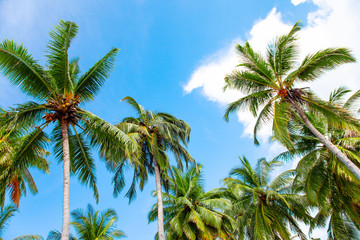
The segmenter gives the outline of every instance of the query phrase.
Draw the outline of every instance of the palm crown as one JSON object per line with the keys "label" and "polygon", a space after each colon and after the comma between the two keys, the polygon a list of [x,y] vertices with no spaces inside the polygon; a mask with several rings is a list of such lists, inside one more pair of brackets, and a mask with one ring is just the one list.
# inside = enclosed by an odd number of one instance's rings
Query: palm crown
{"label": "palm crown", "polygon": [[292,187],[294,171],[288,170],[271,180],[270,176],[275,166],[281,165],[281,162],[275,160],[268,162],[264,159],[259,159],[257,165],[256,169],[253,169],[247,159],[244,156],[241,160],[241,166],[232,170],[229,178],[224,179],[224,185],[228,188],[230,193],[229,197],[233,203],[233,207],[229,214],[235,218],[238,237],[241,239],[254,239],[259,240],[264,239],[290,239],[290,229],[296,233],[302,240],[307,238],[298,225],[299,220],[309,224],[311,218],[306,207],[307,206],[305,197],[292,192]]}
{"label": "palm crown", "polygon": [[137,142],[140,147],[139,151],[127,154],[123,151],[114,154],[114,151],[107,151],[107,148],[102,148],[102,153],[107,160],[108,167],[115,172],[113,180],[114,186],[114,193],[116,197],[125,185],[123,174],[124,168],[128,166],[132,166],[134,170],[134,180],[126,195],[131,200],[135,197],[136,191],[136,183],[140,178],[140,189],[142,189],[148,178],[148,173],[154,174],[154,164],[156,163],[164,176],[170,165],[169,159],[166,152],[169,151],[173,152],[179,168],[183,168],[183,161],[188,162],[194,161],[182,144],[186,146],[189,139],[190,129],[189,125],[182,120],[180,120],[169,114],[165,113],[154,113],[146,110],[131,97],[127,97],[122,100],[127,101],[136,111],[139,117],[128,117],[116,126],[123,132],[124,132]]}
{"label": "palm crown", "polygon": [[[83,209],[77,209],[71,212],[72,220],[71,224],[75,229],[77,234],[77,238],[70,234],[69,240],[110,240],[119,239],[126,236],[124,232],[116,228],[116,222],[118,218],[116,212],[112,209],[107,209],[101,212],[95,210],[89,203],[85,212]],[[61,240],[61,233],[57,231],[50,231],[47,240]]]}
{"label": "palm crown", "polygon": [[[184,172],[178,169],[173,167],[174,179],[170,179],[169,188],[169,192],[163,192],[164,203],[165,227],[167,239],[191,239],[195,240],[200,239],[207,239],[211,240],[220,239],[233,239],[231,234],[232,226],[232,219],[222,212],[231,207],[231,202],[221,196],[221,194],[217,189],[207,192],[204,191],[202,175],[200,171],[203,166],[199,165],[191,167],[188,171]],[[157,204],[155,204],[149,213],[148,217],[150,222],[157,220]]]}

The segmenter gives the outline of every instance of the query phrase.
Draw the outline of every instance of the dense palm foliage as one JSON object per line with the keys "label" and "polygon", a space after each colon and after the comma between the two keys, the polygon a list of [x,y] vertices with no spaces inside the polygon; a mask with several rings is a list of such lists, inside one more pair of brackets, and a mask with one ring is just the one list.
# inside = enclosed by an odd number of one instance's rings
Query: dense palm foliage
{"label": "dense palm foliage", "polygon": [[[17,208],[11,205],[7,205],[0,213],[0,240],[2,240],[2,238],[1,238],[9,222],[11,217],[13,217],[15,212],[17,212]],[[40,236],[36,235],[23,235],[12,240],[41,240],[42,238]]]}
{"label": "dense palm foliage", "polygon": [[[49,154],[45,149],[49,141],[49,140],[45,133],[37,134],[37,129],[33,130],[29,129],[29,126],[21,125],[9,125],[0,127],[0,204],[2,208],[4,206],[6,193],[9,193],[11,201],[19,208],[20,197],[27,194],[27,187],[33,195],[38,192],[35,182],[30,172],[29,168],[35,168],[43,172],[49,173],[48,163],[44,156]],[[29,147],[22,154],[21,151],[29,143]],[[6,114],[3,110],[0,114]],[[21,152],[21,159],[18,156]]]}
{"label": "dense palm foliage", "polygon": [[[166,239],[171,240],[189,239],[194,240],[206,239],[210,240],[221,239],[225,240],[229,239],[233,239],[232,234],[232,219],[222,211],[231,208],[231,202],[221,196],[222,194],[217,189],[207,192],[204,191],[203,180],[201,173],[201,165],[191,167],[187,172],[183,172],[177,168],[173,168],[174,179],[169,179],[169,192],[163,192],[164,204],[164,219],[165,223]],[[149,213],[148,217],[150,222],[157,220],[157,204],[155,204]]]}
{"label": "dense palm foliage", "polygon": [[[317,115],[321,115],[340,128],[346,127],[357,131],[359,127],[359,122],[347,111],[329,102],[321,100],[312,92],[307,88],[297,88],[296,85],[310,82],[315,80],[319,77],[327,70],[333,69],[342,64],[356,61],[349,50],[344,48],[328,48],[307,56],[298,66],[296,62],[298,54],[296,42],[297,38],[296,34],[301,28],[297,22],[288,34],[277,37],[273,44],[270,44],[265,57],[254,51],[247,41],[242,47],[239,43],[236,47],[237,52],[241,58],[240,70],[236,70],[225,78],[226,84],[225,88],[237,89],[247,95],[228,105],[224,118],[228,119],[229,114],[239,109],[248,108],[253,114],[258,117],[254,130],[255,143],[258,143],[257,136],[258,130],[265,124],[271,121],[273,122],[273,134],[280,142],[290,150],[293,150],[293,144],[290,138],[288,123],[295,115],[299,116],[310,131],[352,171],[360,181],[360,170],[355,164],[316,129],[305,113],[310,110],[316,112]],[[259,107],[263,107],[260,112]]]}
{"label": "dense palm foliage", "polygon": [[[296,150],[296,154],[285,152],[279,155],[277,159],[292,159],[297,156],[301,156],[296,171],[297,175],[296,180],[297,184],[306,195],[311,205],[318,208],[318,213],[315,218],[312,228],[328,224],[328,239],[358,239],[360,227],[360,182],[336,157],[332,152],[328,151],[326,147],[306,128],[305,128],[300,120],[294,120],[290,123],[293,130],[291,136]],[[315,114],[309,114],[309,116],[321,132],[330,139],[332,143],[353,161],[358,166],[360,166],[359,143],[359,136],[357,133],[347,129],[340,129],[324,118]],[[339,88],[332,93],[329,100],[331,102],[345,108],[350,111],[357,111],[359,107],[357,104],[360,97],[358,91],[346,101],[343,100],[345,94],[350,91],[343,88]]]}
{"label": "dense palm foliage", "polygon": [[129,136],[133,137],[141,148],[139,151],[128,154],[122,154],[123,150],[115,156],[113,151],[107,151],[106,147],[102,148],[102,153],[108,161],[108,165],[115,173],[113,181],[114,185],[114,194],[117,195],[123,188],[125,184],[123,173],[125,167],[130,165],[134,171],[134,176],[132,184],[127,194],[130,199],[135,195],[137,181],[140,180],[140,189],[142,189],[148,177],[148,174],[155,174],[158,206],[158,216],[159,238],[161,240],[165,239],[164,233],[163,218],[162,195],[161,197],[162,187],[161,182],[167,179],[166,173],[170,166],[169,158],[166,151],[173,152],[177,164],[180,169],[183,167],[183,160],[186,164],[190,161],[194,161],[183,145],[187,146],[187,142],[189,141],[190,129],[189,125],[185,122],[167,113],[156,113],[146,110],[131,97],[127,97],[123,99],[133,107],[138,115],[136,118],[132,117],[125,118],[117,127]]}
{"label": "dense palm foliage", "polygon": [[[86,210],[80,209],[75,210],[71,213],[72,219],[71,225],[75,228],[78,237],[70,236],[69,240],[108,240],[119,239],[126,236],[121,230],[117,230],[115,224],[118,218],[116,212],[112,209],[107,209],[100,213],[99,211],[95,211],[93,207],[89,204]],[[47,240],[60,240],[61,234],[57,231],[51,231],[48,236]]]}
{"label": "dense palm foliage", "polygon": [[82,183],[89,185],[94,191],[94,195],[98,200],[98,193],[96,185],[95,168],[94,160],[90,152],[89,138],[93,145],[111,145],[116,144],[120,147],[126,146],[132,148],[136,147],[128,136],[100,118],[79,106],[91,101],[98,92],[108,76],[113,66],[118,49],[112,49],[92,67],[88,71],[81,75],[79,69],[78,58],[70,60],[68,52],[71,42],[78,32],[78,26],[72,22],[61,21],[50,34],[51,39],[48,45],[47,63],[45,67],[40,66],[23,45],[17,44],[10,40],[4,40],[0,45],[0,68],[5,76],[25,93],[36,99],[39,103],[34,101],[19,105],[6,113],[2,120],[3,125],[11,124],[15,126],[27,125],[38,126],[33,133],[34,137],[27,142],[11,161],[17,162],[27,153],[33,141],[43,134],[43,129],[50,124],[54,124],[52,137],[55,142],[55,152],[60,161],[63,161],[64,167],[63,221],[62,240],[68,239],[69,227],[70,170],[74,173]]}
{"label": "dense palm foliage", "polygon": [[271,180],[270,176],[275,166],[282,164],[276,160],[268,162],[264,159],[259,159],[255,170],[253,169],[247,159],[244,156],[241,160],[241,167],[231,170],[229,178],[224,179],[224,183],[230,192],[229,197],[233,203],[233,207],[229,214],[236,220],[236,229],[234,234],[240,239],[264,240],[279,239],[291,239],[291,232],[296,233],[300,239],[306,239],[306,235],[302,231],[299,226],[298,222],[310,223],[311,218],[307,209],[306,197],[292,192],[292,187],[294,171],[290,170],[282,173]]}

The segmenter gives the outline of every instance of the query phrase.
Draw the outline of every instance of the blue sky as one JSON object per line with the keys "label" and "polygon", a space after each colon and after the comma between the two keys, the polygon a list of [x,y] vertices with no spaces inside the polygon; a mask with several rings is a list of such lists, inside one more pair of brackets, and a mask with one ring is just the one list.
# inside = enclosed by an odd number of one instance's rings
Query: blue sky
{"label": "blue sky", "polygon": [[[340,2],[335,0],[280,0],[274,1],[264,0],[162,1],[136,0],[132,1],[40,0],[1,0],[0,5],[0,39],[9,38],[26,45],[35,58],[44,63],[46,45],[49,39],[48,33],[60,19],[75,21],[81,29],[69,50],[71,57],[79,56],[81,68],[84,72],[114,46],[120,49],[115,68],[101,92],[86,108],[112,123],[116,123],[125,117],[135,114],[125,103],[119,101],[126,96],[131,96],[148,109],[170,113],[188,122],[192,128],[189,151],[198,162],[203,164],[207,190],[220,186],[220,180],[226,176],[231,169],[239,164],[238,155],[244,155],[253,162],[260,157],[272,158],[283,149],[278,145],[269,143],[269,129],[263,130],[261,147],[254,147],[251,132],[253,120],[248,113],[242,112],[233,115],[230,122],[226,123],[222,117],[227,103],[241,96],[235,92],[222,93],[223,76],[236,66],[233,44],[249,40],[260,52],[276,34],[285,33],[298,19],[304,23],[304,30],[301,34],[301,50],[307,53],[330,46],[345,46],[353,49],[356,56],[360,59],[360,48],[359,44],[360,4],[358,0],[345,0]],[[100,191],[100,202],[96,206],[91,190],[77,183],[76,177],[71,180],[71,209],[84,208],[89,202],[97,209],[114,208],[119,216],[118,227],[127,233],[129,240],[152,239],[157,231],[157,223],[147,224],[147,214],[156,199],[151,196],[151,191],[155,189],[154,178],[150,179],[143,192],[138,192],[137,198],[129,205],[123,194],[115,199],[112,195],[111,175],[106,170],[100,159],[97,163],[98,187]],[[40,193],[34,196],[29,195],[21,200],[19,212],[12,220],[3,238],[10,239],[25,234],[38,234],[46,237],[50,230],[61,229],[62,193],[62,167],[51,157],[51,175],[44,175],[32,170]],[[312,86],[323,97],[340,84],[356,89],[360,88],[359,80],[360,74],[358,63],[342,68],[322,78]],[[5,107],[30,100],[0,76],[0,105]],[[292,162],[286,165],[291,168]]]}

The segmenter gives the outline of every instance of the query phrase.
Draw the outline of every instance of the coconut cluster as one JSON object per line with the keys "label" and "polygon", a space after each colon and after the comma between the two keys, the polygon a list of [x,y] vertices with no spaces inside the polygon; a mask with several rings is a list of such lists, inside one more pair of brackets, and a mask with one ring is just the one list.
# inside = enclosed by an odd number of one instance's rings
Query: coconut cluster
{"label": "coconut cluster", "polygon": [[285,88],[278,90],[278,95],[281,96],[282,99],[288,100],[290,99],[295,100],[299,102],[303,102],[302,101],[301,97],[304,95],[303,89],[299,88],[291,89],[290,90]]}
{"label": "coconut cluster", "polygon": [[68,94],[63,94],[59,95],[57,99],[52,98],[46,101],[48,103],[44,106],[51,112],[49,113],[45,113],[44,119],[48,122],[54,122],[57,120],[61,121],[65,121],[69,123],[77,124],[79,120],[79,116],[77,114],[77,106],[79,105],[80,101],[80,95],[76,94],[73,97],[72,93],[66,93]]}

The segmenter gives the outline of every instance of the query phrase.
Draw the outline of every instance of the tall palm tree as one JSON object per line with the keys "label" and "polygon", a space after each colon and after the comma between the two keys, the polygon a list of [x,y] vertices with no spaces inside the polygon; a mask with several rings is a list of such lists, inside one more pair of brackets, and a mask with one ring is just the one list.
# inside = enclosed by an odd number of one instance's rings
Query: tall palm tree
{"label": "tall palm tree", "polygon": [[[232,236],[232,219],[223,212],[226,209],[231,208],[231,201],[221,197],[221,193],[217,189],[206,192],[204,191],[203,180],[201,173],[201,165],[198,166],[192,166],[188,171],[183,173],[182,171],[174,167],[173,168],[174,179],[169,179],[169,193],[163,192],[162,195],[164,199],[164,209],[166,237],[169,240],[189,239],[194,240],[206,239],[210,240],[221,239],[225,240],[230,239],[234,239]],[[158,205],[156,203],[148,214],[148,218],[150,222],[157,220],[157,211]]]}
{"label": "tall palm tree", "polygon": [[[109,240],[118,239],[126,236],[125,233],[120,230],[117,230],[115,224],[118,218],[116,212],[112,209],[107,209],[100,213],[99,211],[95,211],[93,207],[89,204],[86,211],[82,209],[76,209],[71,213],[73,221],[72,220],[71,224],[75,229],[77,233],[78,238],[74,237],[71,234],[69,240]],[[51,231],[48,236],[46,240],[60,240],[61,234],[57,231]]]}
{"label": "tall palm tree", "polygon": [[[2,238],[1,238],[11,217],[13,217],[15,212],[17,212],[17,208],[15,206],[9,205],[8,205],[1,211],[0,212],[0,240],[2,240]],[[37,235],[23,235],[12,240],[42,240],[42,237]]]}
{"label": "tall palm tree", "polygon": [[292,192],[292,187],[294,171],[290,170],[283,172],[271,180],[270,176],[275,166],[279,166],[282,162],[275,160],[268,162],[264,159],[258,160],[256,169],[253,169],[247,159],[244,156],[241,160],[241,166],[230,171],[230,178],[225,178],[223,182],[230,192],[229,197],[232,201],[233,205],[232,209],[228,214],[235,218],[236,224],[236,234],[239,239],[270,240],[282,239],[287,240],[291,240],[291,231],[295,232],[301,240],[306,239],[306,235],[302,231],[298,225],[298,221],[302,221],[307,224],[310,223],[311,217],[308,212],[306,198],[296,193]]}
{"label": "tall palm tree", "polygon": [[136,195],[136,183],[140,180],[139,186],[141,190],[148,178],[148,173],[155,174],[158,209],[158,222],[159,240],[165,240],[163,220],[162,185],[161,182],[167,180],[166,172],[170,167],[169,159],[167,153],[168,151],[173,152],[177,164],[180,169],[183,167],[183,161],[186,163],[194,161],[183,145],[187,146],[187,142],[189,141],[190,129],[189,125],[185,122],[167,113],[156,113],[146,110],[131,97],[126,97],[123,100],[130,104],[136,111],[138,116],[136,118],[132,117],[125,118],[122,122],[117,125],[120,130],[125,132],[129,136],[135,139],[141,148],[136,154],[128,151],[128,154],[122,154],[123,151],[115,152],[119,154],[113,155],[114,151],[107,151],[109,145],[101,149],[104,156],[108,161],[108,167],[115,172],[113,180],[114,186],[114,195],[118,195],[125,185],[123,171],[126,166],[131,166],[134,170],[134,176],[133,181],[127,194],[130,200]]}
{"label": "tall palm tree", "polygon": [[[35,136],[37,134],[37,130],[27,131],[30,130],[27,126],[8,126],[1,126],[0,131],[0,205],[4,208],[6,192],[10,193],[10,200],[18,207],[22,195],[26,195],[27,191],[27,186],[32,194],[36,194],[38,192],[37,187],[29,169],[31,167],[36,168],[43,172],[49,173],[49,162],[43,157],[49,154],[45,149],[49,141],[48,137],[43,132]],[[28,144],[30,144],[26,154],[23,154],[22,158],[17,158],[16,154]],[[35,139],[30,143],[28,142],[35,137]],[[5,114],[3,110],[0,115]],[[16,159],[19,161],[12,161]]]}
{"label": "tall palm tree", "polygon": [[[307,110],[311,109],[319,114],[326,116],[329,120],[340,127],[359,128],[359,121],[346,111],[332,104],[319,99],[307,88],[296,88],[296,84],[314,81],[327,70],[331,70],[342,64],[356,61],[347,48],[330,48],[316,52],[316,53],[306,56],[300,65],[296,66],[296,58],[298,54],[296,42],[297,38],[296,34],[301,28],[297,22],[288,34],[278,37],[273,44],[269,44],[266,56],[262,56],[254,51],[247,41],[242,47],[239,43],[236,47],[237,52],[241,58],[240,70],[236,70],[225,78],[226,85],[225,88],[237,89],[247,95],[229,104],[224,117],[228,121],[229,114],[241,108],[248,108],[254,116],[258,115],[254,130],[254,135],[255,143],[258,144],[256,136],[259,129],[265,124],[272,120],[273,122],[273,133],[276,138],[286,146],[289,150],[293,149],[292,143],[289,136],[288,122],[293,116],[294,112],[299,115],[303,122],[315,136],[349,168],[352,173],[360,180],[360,169],[345,155],[328,140],[321,132],[316,129],[307,116]],[[259,106],[263,106],[263,109],[259,112]]]}
{"label": "tall palm tree", "polygon": [[113,66],[118,49],[114,48],[110,51],[83,75],[79,75],[78,57],[69,61],[68,50],[72,40],[78,32],[78,27],[75,23],[67,21],[61,21],[50,34],[51,39],[48,45],[47,63],[46,67],[40,66],[23,45],[17,44],[10,40],[4,40],[0,45],[0,68],[5,76],[14,84],[20,87],[23,92],[41,102],[29,102],[18,106],[7,113],[4,121],[19,125],[31,122],[32,127],[38,125],[37,132],[17,155],[13,161],[18,161],[28,150],[32,141],[42,132],[44,128],[52,123],[55,124],[52,134],[55,145],[55,150],[57,157],[63,159],[64,181],[63,204],[63,217],[62,240],[68,240],[69,235],[70,211],[70,170],[76,175],[82,183],[89,185],[94,191],[94,195],[98,201],[98,193],[96,185],[95,166],[89,145],[89,138],[93,145],[110,145],[114,144],[126,148],[135,148],[136,146],[128,136],[115,127],[93,114],[80,107],[94,98],[107,78]]}
{"label": "tall palm tree", "polygon": [[[328,151],[326,147],[309,131],[299,119],[294,119],[290,124],[292,131],[290,136],[294,143],[295,153],[285,152],[279,155],[277,159],[286,160],[290,160],[301,157],[296,170],[297,177],[295,181],[300,190],[306,193],[307,198],[311,205],[318,208],[318,212],[312,225],[311,229],[320,226],[324,227],[328,223],[328,239],[359,239],[360,221],[360,181],[352,175],[352,174],[332,152]],[[324,118],[318,115],[309,113],[309,117],[317,128],[340,150],[360,168],[360,141],[359,134],[348,129],[338,128]],[[346,101],[343,100],[344,95],[350,91],[344,88],[339,88],[331,93],[329,101],[350,111],[358,111],[359,107],[355,104],[360,97],[360,91],[357,92]]]}

